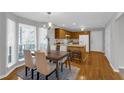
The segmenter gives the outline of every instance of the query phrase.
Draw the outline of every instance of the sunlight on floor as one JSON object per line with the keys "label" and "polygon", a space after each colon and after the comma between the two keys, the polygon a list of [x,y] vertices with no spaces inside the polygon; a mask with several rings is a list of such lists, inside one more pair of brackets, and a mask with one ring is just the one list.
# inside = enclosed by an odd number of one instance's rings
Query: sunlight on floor
{"label": "sunlight on floor", "polygon": [[81,80],[85,80],[87,78],[85,76],[81,76],[80,78]]}
{"label": "sunlight on floor", "polygon": [[17,77],[17,80],[24,80],[19,77]]}

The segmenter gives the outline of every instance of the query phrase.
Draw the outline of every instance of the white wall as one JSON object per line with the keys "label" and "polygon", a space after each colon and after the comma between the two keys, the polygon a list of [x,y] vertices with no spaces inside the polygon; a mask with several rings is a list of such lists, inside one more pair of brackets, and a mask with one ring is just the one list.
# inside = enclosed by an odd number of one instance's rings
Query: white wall
{"label": "white wall", "polygon": [[0,12],[0,76],[4,75],[6,72],[6,70],[4,69],[6,65],[6,17],[4,13]]}
{"label": "white wall", "polygon": [[106,27],[105,32],[105,54],[109,61],[111,62],[111,25],[110,25]]}
{"label": "white wall", "polygon": [[91,36],[90,40],[91,46],[90,44],[91,48],[91,51],[95,51],[104,52],[104,31],[102,30],[100,31],[91,31]]}
{"label": "white wall", "polygon": [[118,26],[118,32],[117,30],[118,34],[117,43],[117,47],[116,48],[118,49],[116,49],[118,52],[117,56],[118,54],[118,60],[119,64],[118,67],[122,68],[120,67],[124,68],[124,14],[117,20]]}
{"label": "white wall", "polygon": [[124,24],[123,26],[124,22],[124,15],[120,16],[118,17],[120,18],[116,18],[116,17],[106,26],[105,33],[105,53],[107,57],[108,58],[111,65],[115,71],[118,71],[119,67],[123,67],[124,69],[124,61],[123,63],[124,59],[124,52],[123,47],[124,49],[124,42],[123,44],[124,40]]}

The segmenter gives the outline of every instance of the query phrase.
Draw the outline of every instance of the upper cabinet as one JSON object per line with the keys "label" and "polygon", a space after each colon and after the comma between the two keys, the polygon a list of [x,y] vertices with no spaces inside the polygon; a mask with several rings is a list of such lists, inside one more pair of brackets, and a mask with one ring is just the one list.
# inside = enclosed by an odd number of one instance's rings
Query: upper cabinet
{"label": "upper cabinet", "polygon": [[72,32],[71,39],[79,39],[79,35],[78,32]]}
{"label": "upper cabinet", "polygon": [[66,38],[71,39],[79,39],[79,35],[83,35],[90,34],[90,32],[89,31],[85,32],[87,31],[79,32],[71,32],[60,28],[56,28],[55,31],[55,39],[68,39]]}
{"label": "upper cabinet", "polygon": [[55,30],[55,39],[61,39],[70,38],[71,36],[71,32],[68,31],[63,29],[57,28]]}

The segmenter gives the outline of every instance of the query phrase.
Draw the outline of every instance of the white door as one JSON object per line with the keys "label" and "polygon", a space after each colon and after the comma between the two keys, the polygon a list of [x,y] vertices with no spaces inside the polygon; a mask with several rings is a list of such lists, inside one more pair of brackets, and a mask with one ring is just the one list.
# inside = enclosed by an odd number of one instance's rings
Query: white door
{"label": "white door", "polygon": [[86,51],[89,52],[89,35],[80,35],[79,38],[79,45],[86,45]]}

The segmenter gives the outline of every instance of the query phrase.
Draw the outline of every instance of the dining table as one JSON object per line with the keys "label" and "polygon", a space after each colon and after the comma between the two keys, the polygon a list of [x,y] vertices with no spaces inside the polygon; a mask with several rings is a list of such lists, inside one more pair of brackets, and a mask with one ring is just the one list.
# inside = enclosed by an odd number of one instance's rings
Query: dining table
{"label": "dining table", "polygon": [[[45,52],[46,56],[46,59],[51,61],[56,64],[56,74],[58,81],[60,79],[59,74],[59,61],[68,56],[69,56],[69,52],[65,51],[58,51],[52,50],[49,52]],[[35,53],[33,51],[32,55],[35,56]]]}

